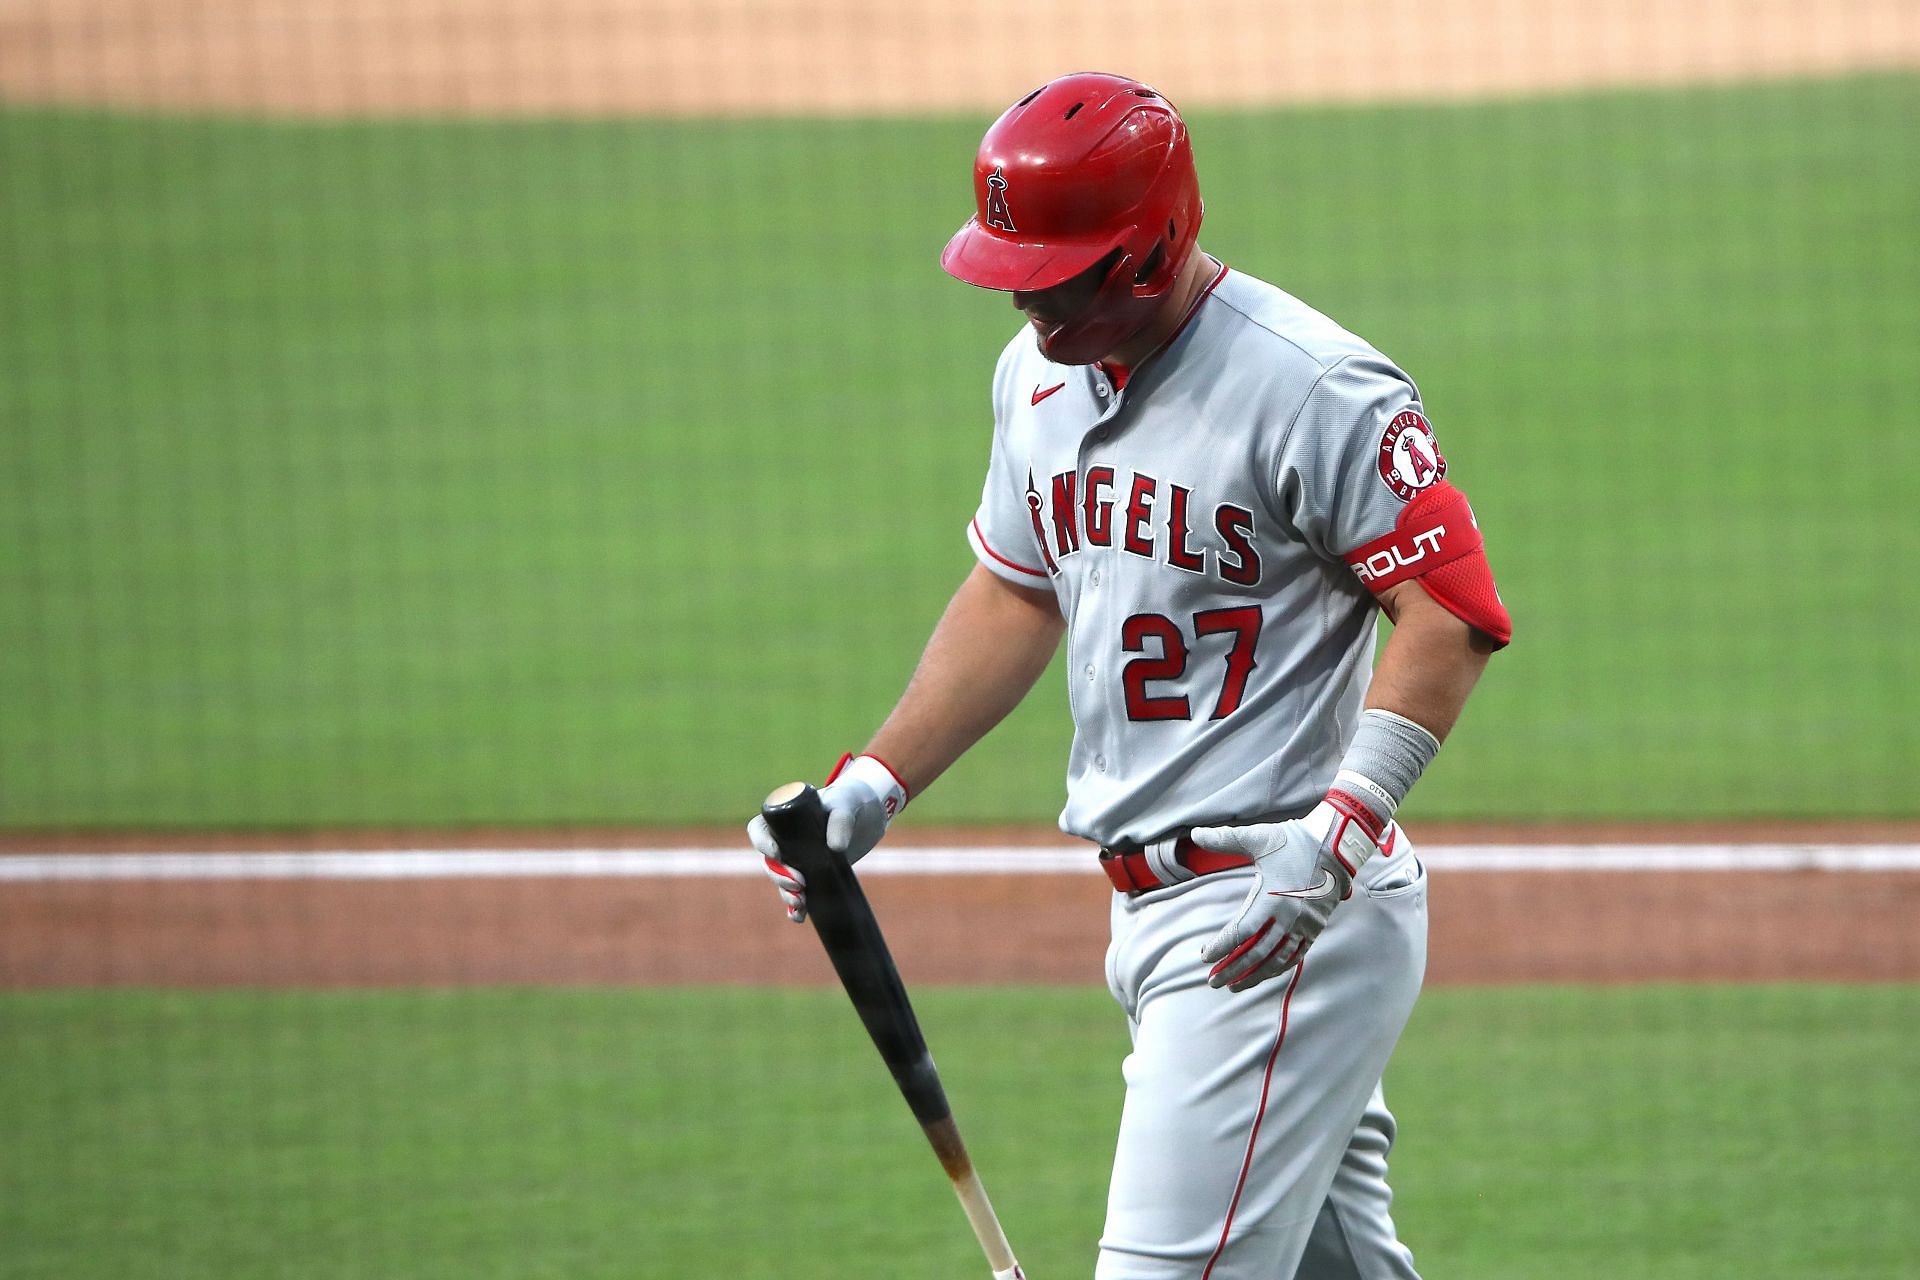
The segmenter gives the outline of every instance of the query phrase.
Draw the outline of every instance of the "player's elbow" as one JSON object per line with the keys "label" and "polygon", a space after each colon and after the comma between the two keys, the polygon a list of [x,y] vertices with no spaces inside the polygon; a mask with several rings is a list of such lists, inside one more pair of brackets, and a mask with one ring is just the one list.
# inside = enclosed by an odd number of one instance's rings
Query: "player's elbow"
{"label": "player's elbow", "polygon": [[1510,638],[1510,629],[1499,635],[1479,623],[1469,620],[1429,591],[1420,579],[1410,579],[1389,587],[1378,596],[1379,603],[1397,631],[1417,633],[1425,647],[1462,650],[1484,657],[1505,646]]}

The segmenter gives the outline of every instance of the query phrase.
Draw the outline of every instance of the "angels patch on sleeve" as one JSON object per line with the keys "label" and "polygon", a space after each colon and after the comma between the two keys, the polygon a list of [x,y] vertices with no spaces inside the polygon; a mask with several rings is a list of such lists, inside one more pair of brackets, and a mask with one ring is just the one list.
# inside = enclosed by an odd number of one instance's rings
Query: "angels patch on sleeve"
{"label": "angels patch on sleeve", "polygon": [[1429,423],[1419,411],[1409,408],[1401,411],[1393,417],[1383,435],[1379,449],[1378,468],[1382,479],[1390,490],[1403,502],[1411,500],[1415,494],[1430,487],[1445,476],[1446,464]]}

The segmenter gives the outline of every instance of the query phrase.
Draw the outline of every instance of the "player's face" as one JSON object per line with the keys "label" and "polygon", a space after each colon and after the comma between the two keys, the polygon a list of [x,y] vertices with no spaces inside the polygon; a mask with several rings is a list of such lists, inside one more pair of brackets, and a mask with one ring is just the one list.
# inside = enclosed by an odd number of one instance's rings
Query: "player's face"
{"label": "player's face", "polygon": [[1078,316],[1093,302],[1113,262],[1110,257],[1057,285],[1041,291],[1013,291],[1012,304],[1027,316],[1029,323],[1038,333],[1045,335]]}

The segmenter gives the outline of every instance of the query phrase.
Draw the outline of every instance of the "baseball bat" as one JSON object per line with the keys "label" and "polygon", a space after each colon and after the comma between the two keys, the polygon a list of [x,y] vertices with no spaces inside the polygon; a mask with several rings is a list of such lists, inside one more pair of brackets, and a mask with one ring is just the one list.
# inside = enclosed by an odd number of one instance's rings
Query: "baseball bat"
{"label": "baseball bat", "polygon": [[808,916],[859,1016],[947,1174],[997,1280],[1025,1280],[965,1147],[930,1053],[881,930],[848,861],[825,844],[826,813],[817,792],[808,784],[798,782],[779,787],[767,797],[761,812],[779,844],[783,860],[803,874]]}

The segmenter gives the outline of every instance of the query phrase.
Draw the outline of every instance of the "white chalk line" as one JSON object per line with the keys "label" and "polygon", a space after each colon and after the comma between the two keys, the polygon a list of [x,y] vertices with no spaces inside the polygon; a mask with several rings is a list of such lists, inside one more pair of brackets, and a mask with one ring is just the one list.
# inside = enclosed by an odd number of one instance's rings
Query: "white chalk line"
{"label": "white chalk line", "polygon": [[[636,849],[472,849],[182,853],[174,852],[0,854],[0,883],[131,881],[394,880],[560,878],[753,877],[763,875],[760,857],[747,849],[683,848]],[[1920,844],[1758,844],[1420,845],[1420,856],[1438,870],[1514,872],[1710,872],[1723,871],[1920,872]],[[913,847],[878,850],[860,864],[861,875],[1045,874],[1098,873],[1088,845],[1023,847]]]}

